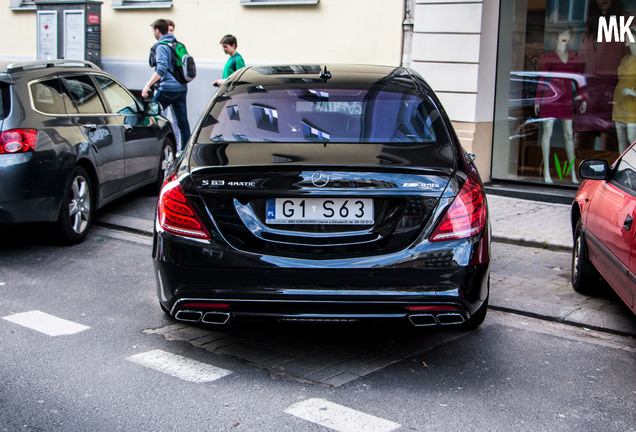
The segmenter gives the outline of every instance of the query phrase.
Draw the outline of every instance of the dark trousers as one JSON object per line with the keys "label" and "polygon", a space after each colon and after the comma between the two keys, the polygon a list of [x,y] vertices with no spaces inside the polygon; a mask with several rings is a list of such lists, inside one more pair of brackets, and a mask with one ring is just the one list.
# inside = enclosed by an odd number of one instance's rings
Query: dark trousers
{"label": "dark trousers", "polygon": [[159,90],[153,95],[153,100],[161,103],[162,107],[165,109],[172,105],[173,107],[174,113],[181,136],[181,148],[185,147],[191,135],[190,128],[188,120],[186,99],[187,91],[173,92]]}

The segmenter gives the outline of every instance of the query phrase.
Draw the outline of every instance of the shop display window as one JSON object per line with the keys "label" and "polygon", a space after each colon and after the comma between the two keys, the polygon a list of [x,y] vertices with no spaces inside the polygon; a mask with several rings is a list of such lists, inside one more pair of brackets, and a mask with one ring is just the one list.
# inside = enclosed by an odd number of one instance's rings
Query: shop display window
{"label": "shop display window", "polygon": [[576,187],[579,181],[577,170],[581,160],[588,158],[603,158],[612,163],[627,146],[636,139],[636,43],[629,37],[636,34],[636,0],[512,0],[501,2],[493,154],[492,178]]}

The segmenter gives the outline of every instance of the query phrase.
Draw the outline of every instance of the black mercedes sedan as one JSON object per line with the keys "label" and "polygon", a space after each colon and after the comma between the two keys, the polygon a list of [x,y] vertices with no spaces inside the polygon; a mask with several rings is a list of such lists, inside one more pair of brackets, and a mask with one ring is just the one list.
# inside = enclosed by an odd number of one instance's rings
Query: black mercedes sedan
{"label": "black mercedes sedan", "polygon": [[80,243],[87,234],[95,210],[123,195],[146,185],[154,186],[156,192],[161,185],[168,165],[175,159],[174,133],[168,121],[160,116],[161,106],[155,102],[141,103],[113,77],[89,62],[63,60],[11,63],[0,76],[0,229],[23,223],[39,222],[50,224],[49,233],[65,244]]}
{"label": "black mercedes sedan", "polygon": [[243,68],[232,75],[212,98],[194,132],[193,138],[165,178],[157,206],[153,252],[160,306],[176,320],[221,325],[240,320],[319,321],[353,322],[362,321],[409,322],[415,326],[455,325],[468,329],[480,326],[486,315],[489,291],[490,233],[485,192],[471,156],[464,151],[442,106],[426,82],[415,71],[400,67],[348,65],[302,65]]}

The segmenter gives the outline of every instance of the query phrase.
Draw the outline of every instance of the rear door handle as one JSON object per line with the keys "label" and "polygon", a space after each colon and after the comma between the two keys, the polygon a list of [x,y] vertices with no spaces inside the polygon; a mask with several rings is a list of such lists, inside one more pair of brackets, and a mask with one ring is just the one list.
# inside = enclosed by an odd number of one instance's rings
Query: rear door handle
{"label": "rear door handle", "polygon": [[623,227],[625,230],[630,231],[632,225],[633,219],[631,215],[627,215]]}
{"label": "rear door handle", "polygon": [[83,127],[88,130],[91,131],[93,131],[97,129],[97,125],[96,124],[92,124],[88,123],[90,124],[84,124]]}
{"label": "rear door handle", "polygon": [[125,131],[129,131],[133,129],[133,126],[129,124],[123,124],[123,127],[127,130]]}

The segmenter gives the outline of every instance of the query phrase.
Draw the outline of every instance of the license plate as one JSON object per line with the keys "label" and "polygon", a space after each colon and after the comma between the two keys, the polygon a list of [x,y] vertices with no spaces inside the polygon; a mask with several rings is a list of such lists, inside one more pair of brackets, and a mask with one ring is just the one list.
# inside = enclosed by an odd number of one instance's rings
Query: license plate
{"label": "license plate", "polygon": [[346,198],[268,198],[266,209],[266,223],[271,224],[316,224],[369,225],[374,223],[373,199]]}

